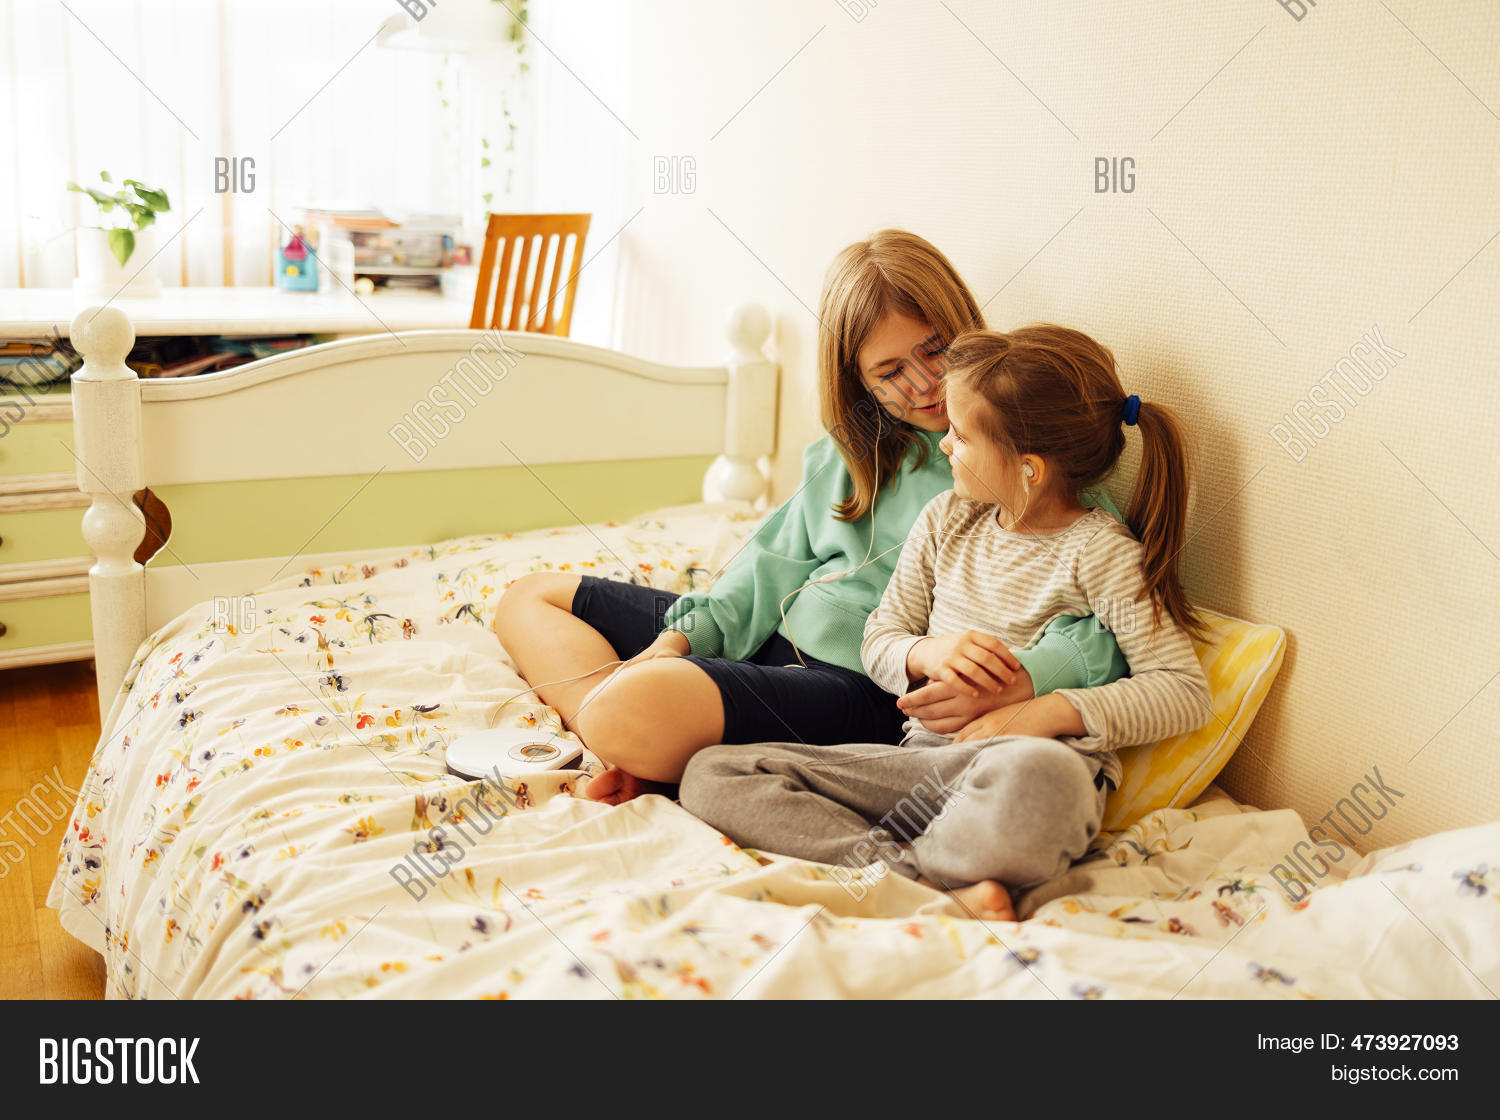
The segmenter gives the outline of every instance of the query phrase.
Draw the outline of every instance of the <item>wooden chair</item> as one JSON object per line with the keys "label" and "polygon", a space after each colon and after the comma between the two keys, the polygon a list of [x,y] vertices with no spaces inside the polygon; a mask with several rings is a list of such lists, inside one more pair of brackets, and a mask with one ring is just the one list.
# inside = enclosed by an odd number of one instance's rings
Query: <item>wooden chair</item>
{"label": "wooden chair", "polygon": [[[566,337],[569,333],[578,276],[591,214],[490,214],[469,328],[529,331]],[[571,234],[574,243],[565,266],[564,251]],[[550,275],[546,296],[542,298],[544,280]],[[560,283],[563,293],[561,309],[557,306]],[[519,262],[514,250],[520,242]],[[540,239],[535,254],[532,245]]]}

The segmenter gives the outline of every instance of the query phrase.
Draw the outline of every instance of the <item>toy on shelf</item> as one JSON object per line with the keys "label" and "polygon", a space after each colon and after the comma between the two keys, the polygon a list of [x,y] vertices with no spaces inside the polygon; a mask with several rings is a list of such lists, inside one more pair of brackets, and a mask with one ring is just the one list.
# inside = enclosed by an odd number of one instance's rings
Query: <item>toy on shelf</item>
{"label": "toy on shelf", "polygon": [[306,245],[302,226],[295,227],[292,236],[286,244],[278,249],[275,279],[277,288],[293,291],[316,291],[318,287],[317,260]]}

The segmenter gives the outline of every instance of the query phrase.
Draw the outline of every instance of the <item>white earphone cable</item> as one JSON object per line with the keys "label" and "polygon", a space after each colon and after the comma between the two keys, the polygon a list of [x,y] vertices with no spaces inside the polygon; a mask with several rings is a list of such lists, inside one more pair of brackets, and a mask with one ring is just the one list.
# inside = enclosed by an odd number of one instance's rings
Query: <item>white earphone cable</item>
{"label": "white earphone cable", "polygon": [[[572,677],[546,682],[540,685],[530,687],[505,700],[496,710],[495,714],[490,723],[488,728],[493,729],[499,717],[499,713],[510,703],[518,700],[527,693],[534,692],[543,687],[561,683],[566,683],[586,677],[598,672],[609,665],[619,665],[623,667],[625,659],[618,659]],[[617,669],[601,685],[611,679],[621,670]]]}

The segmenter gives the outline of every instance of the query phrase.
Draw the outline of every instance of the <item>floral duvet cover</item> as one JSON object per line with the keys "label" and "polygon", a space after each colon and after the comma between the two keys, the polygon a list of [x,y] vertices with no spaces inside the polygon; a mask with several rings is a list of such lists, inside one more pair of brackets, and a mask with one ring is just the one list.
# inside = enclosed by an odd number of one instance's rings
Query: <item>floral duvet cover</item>
{"label": "floral duvet cover", "polygon": [[[370,564],[299,573],[232,603],[202,603],[144,642],[103,732],[70,823],[49,900],[67,930],[105,955],[109,996],[205,998],[476,997],[652,998],[785,997],[1469,997],[1500,993],[1500,943],[1491,935],[1500,912],[1500,823],[1443,834],[1369,856],[1298,898],[1275,870],[1307,835],[1295,813],[1242,807],[1215,789],[1190,810],[1161,811],[1122,833],[1105,834],[1066,876],[1019,899],[1023,924],[964,919],[946,898],[905,879],[839,875],[820,865],[742,850],[667,799],[653,795],[610,808],[577,797],[578,770],[515,780],[463,781],[445,770],[446,743],[489,724],[500,704],[526,687],[488,625],[507,583],[532,570],[576,571],[682,591],[704,588],[759,524],[760,516],[737,502],[662,509],[634,520],[459,540],[385,556]],[[506,707],[502,718],[567,734],[552,710],[531,696]]]}

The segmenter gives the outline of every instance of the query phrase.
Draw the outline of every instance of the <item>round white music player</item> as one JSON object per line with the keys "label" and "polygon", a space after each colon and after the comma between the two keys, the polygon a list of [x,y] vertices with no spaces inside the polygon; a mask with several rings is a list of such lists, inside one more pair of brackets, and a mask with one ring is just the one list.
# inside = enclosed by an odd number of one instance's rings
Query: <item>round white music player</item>
{"label": "round white music player", "polygon": [[567,768],[581,758],[582,746],[573,737],[545,728],[501,727],[467,733],[448,745],[446,763],[449,770],[464,778],[479,779],[495,775],[508,776]]}

